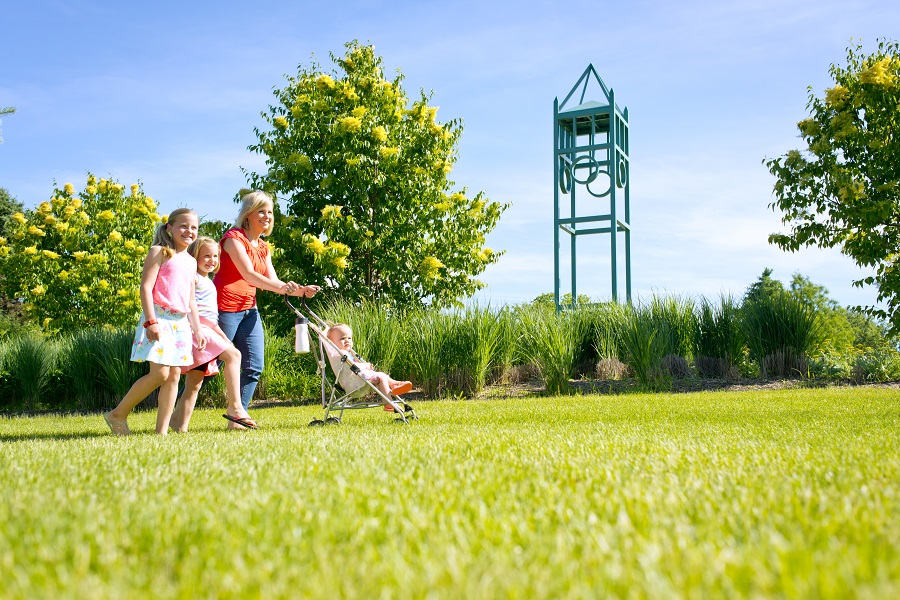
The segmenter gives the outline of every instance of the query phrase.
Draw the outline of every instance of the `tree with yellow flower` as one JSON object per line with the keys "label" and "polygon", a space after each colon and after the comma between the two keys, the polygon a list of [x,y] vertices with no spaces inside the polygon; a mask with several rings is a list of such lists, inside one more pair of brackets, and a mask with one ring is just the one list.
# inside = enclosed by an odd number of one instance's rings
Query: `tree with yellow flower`
{"label": "tree with yellow flower", "polygon": [[848,48],[846,66],[831,65],[830,72],[835,84],[820,98],[810,89],[808,107],[810,116],[797,124],[806,149],[790,151],[784,156],[766,161],[767,166],[776,179],[772,208],[783,212],[782,222],[790,227],[790,232],[771,234],[769,241],[784,250],[793,251],[806,246],[837,247],[862,267],[875,267],[876,274],[853,282],[857,287],[874,284],[878,290],[877,301],[886,303],[887,309],[867,307],[869,314],[890,320],[895,330],[900,329],[900,134],[900,45],[894,41],[881,40],[876,52],[866,55],[859,44]]}
{"label": "tree with yellow flower", "polygon": [[68,332],[84,328],[106,326],[118,327],[133,325],[141,308],[138,292],[143,261],[160,217],[156,212],[156,203],[135,183],[127,195],[124,186],[112,180],[98,179],[89,173],[84,191],[78,193],[70,182],[55,190],[50,200],[42,202],[34,209],[12,214],[6,229],[7,236],[0,239],[0,294],[22,300],[30,318],[47,330]]}
{"label": "tree with yellow flower", "polygon": [[328,74],[317,64],[301,67],[285,88],[274,91],[278,102],[262,114],[272,128],[256,131],[258,143],[249,148],[267,157],[268,173],[248,173],[252,187],[273,191],[284,204],[271,240],[278,250],[273,254],[279,274],[294,280],[322,283],[349,299],[374,298],[401,306],[429,304],[448,307],[484,286],[476,277],[503,254],[485,247],[486,236],[495,227],[506,205],[489,201],[481,192],[470,198],[464,189],[454,191],[449,175],[456,160],[462,126],[460,120],[437,121],[437,107],[429,106],[430,96],[422,92],[412,100],[402,88],[402,74],[386,80],[381,58],[375,54],[372,46],[348,43],[343,57],[331,56],[335,68]]}

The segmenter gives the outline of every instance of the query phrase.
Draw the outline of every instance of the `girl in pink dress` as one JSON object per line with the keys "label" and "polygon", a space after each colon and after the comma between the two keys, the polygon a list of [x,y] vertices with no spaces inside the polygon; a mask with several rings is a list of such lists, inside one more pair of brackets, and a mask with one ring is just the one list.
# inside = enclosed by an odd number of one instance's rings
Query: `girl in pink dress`
{"label": "girl in pink dress", "polygon": [[192,364],[192,339],[200,349],[206,348],[206,340],[201,329],[194,295],[194,279],[196,272],[196,260],[185,250],[196,239],[199,223],[198,217],[191,209],[181,208],[171,213],[166,223],[160,225],[144,263],[140,288],[140,296],[143,311],[133,341],[131,360],[135,362],[150,362],[150,371],[134,383],[128,392],[114,409],[103,415],[114,435],[130,435],[126,419],[135,406],[159,387],[156,433],[166,435],[176,396],[182,367]]}

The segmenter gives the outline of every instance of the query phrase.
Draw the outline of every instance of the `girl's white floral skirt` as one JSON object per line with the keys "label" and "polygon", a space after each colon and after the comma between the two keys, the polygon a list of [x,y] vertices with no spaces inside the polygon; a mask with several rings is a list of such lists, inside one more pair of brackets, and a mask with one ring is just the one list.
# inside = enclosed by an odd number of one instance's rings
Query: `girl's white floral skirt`
{"label": "girl's white floral skirt", "polygon": [[130,360],[138,363],[147,361],[170,366],[185,366],[193,364],[192,345],[193,336],[187,314],[154,305],[154,309],[160,330],[160,340],[150,340],[147,336],[147,331],[142,325],[147,319],[142,313],[135,333]]}

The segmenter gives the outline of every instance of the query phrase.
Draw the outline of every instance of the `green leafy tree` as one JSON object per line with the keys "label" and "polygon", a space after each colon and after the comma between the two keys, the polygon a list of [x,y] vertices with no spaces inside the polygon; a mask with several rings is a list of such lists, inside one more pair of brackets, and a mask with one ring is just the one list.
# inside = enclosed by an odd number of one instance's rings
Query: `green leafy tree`
{"label": "green leafy tree", "polygon": [[858,310],[843,307],[829,295],[825,287],[814,283],[807,277],[799,273],[794,274],[787,290],[780,280],[772,278],[773,270],[766,268],[755,283],[749,286],[744,298],[745,305],[751,310],[754,302],[777,299],[780,295],[786,295],[813,309],[818,323],[816,342],[817,347],[828,347],[841,352],[846,352],[855,346],[882,348],[891,345],[892,339],[884,326],[880,326],[872,317]]}
{"label": "green leafy tree", "polygon": [[848,317],[848,311],[842,307],[833,299],[829,297],[827,289],[812,282],[809,278],[798,273],[793,276],[788,293],[814,309],[818,317],[820,325],[820,337],[822,345],[831,347],[838,350],[846,350],[854,346],[856,336],[856,332]]}
{"label": "green leafy tree", "polygon": [[457,144],[463,128],[458,119],[443,123],[436,120],[437,107],[428,105],[431,97],[423,92],[411,101],[402,87],[402,75],[386,80],[381,58],[375,55],[372,47],[348,42],[344,57],[331,56],[335,68],[328,74],[317,64],[301,67],[284,88],[274,91],[278,102],[262,115],[272,129],[255,131],[259,142],[249,148],[266,156],[267,174],[248,174],[251,186],[277,193],[284,205],[271,241],[276,248],[272,256],[281,278],[325,285],[350,301],[371,298],[406,307],[426,304],[452,306],[484,286],[476,277],[501,256],[484,243],[507,206],[487,200],[482,192],[470,198],[464,188],[455,192],[448,176],[457,158]]}
{"label": "green leafy tree", "polygon": [[854,330],[854,345],[860,348],[882,349],[887,348],[897,349],[898,340],[895,334],[891,333],[889,325],[874,319],[868,314],[855,308],[850,308],[847,312],[848,320]]}
{"label": "green leafy tree", "polygon": [[744,297],[744,303],[751,303],[758,300],[766,298],[772,299],[785,292],[782,282],[772,277],[773,271],[771,268],[765,268],[763,272],[757,280],[749,286]]}
{"label": "green leafy tree", "polygon": [[837,247],[860,266],[874,268],[876,274],[853,282],[855,286],[877,285],[877,301],[886,303],[887,309],[867,307],[871,314],[890,320],[894,328],[900,327],[900,195],[900,49],[897,42],[882,40],[874,54],[865,54],[859,45],[848,47],[846,66],[832,65],[829,71],[835,83],[820,99],[810,88],[808,105],[809,117],[797,124],[806,149],[792,150],[782,157],[766,161],[766,165],[777,180],[774,187],[775,201],[769,206],[782,212],[782,222],[790,227],[790,232],[771,234],[769,241],[784,250],[793,251],[805,246]]}
{"label": "green leafy tree", "polygon": [[107,326],[116,327],[132,325],[140,312],[139,287],[143,261],[160,218],[156,211],[156,203],[145,195],[138,183],[131,186],[131,194],[126,196],[124,186],[114,181],[96,178],[89,173],[85,190],[78,194],[69,182],[34,209],[12,214],[7,237],[0,238],[0,276],[4,285],[3,294],[11,298],[21,298],[30,317],[47,330],[68,332],[84,328]]}
{"label": "green leafy tree", "polygon": [[227,230],[231,228],[232,224],[219,220],[209,220],[201,219],[198,234],[204,236],[206,236],[218,241]]}

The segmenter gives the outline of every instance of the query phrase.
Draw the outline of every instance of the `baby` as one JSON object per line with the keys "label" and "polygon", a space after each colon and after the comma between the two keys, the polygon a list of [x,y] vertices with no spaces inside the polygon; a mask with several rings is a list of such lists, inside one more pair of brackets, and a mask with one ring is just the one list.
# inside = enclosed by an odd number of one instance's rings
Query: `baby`
{"label": "baby", "polygon": [[[344,324],[337,324],[330,327],[325,335],[333,342],[344,355],[348,357],[348,361],[358,367],[362,376],[373,384],[388,398],[392,395],[399,396],[412,390],[412,383],[408,381],[398,381],[393,379],[385,373],[374,370],[374,366],[370,363],[364,361],[353,352],[353,333],[351,328]],[[387,412],[394,409],[387,403],[384,408]]]}

